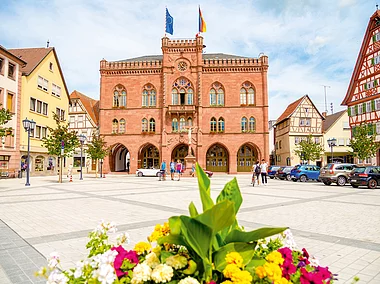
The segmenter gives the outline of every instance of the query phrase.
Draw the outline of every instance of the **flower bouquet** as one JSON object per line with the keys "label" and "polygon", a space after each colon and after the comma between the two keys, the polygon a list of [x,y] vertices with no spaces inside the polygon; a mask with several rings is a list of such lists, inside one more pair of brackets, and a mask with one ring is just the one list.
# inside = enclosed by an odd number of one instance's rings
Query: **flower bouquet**
{"label": "flower bouquet", "polygon": [[333,274],[326,268],[320,266],[314,258],[310,257],[305,249],[301,251],[297,250],[290,232],[286,227],[278,228],[262,228],[247,232],[238,223],[236,216],[243,201],[236,178],[227,183],[214,203],[210,194],[210,180],[197,163],[196,167],[199,189],[203,212],[199,212],[192,201],[189,206],[190,216],[173,216],[163,225],[158,224],[146,242],[137,243],[133,250],[126,250],[125,246],[129,243],[129,236],[125,233],[118,237],[115,245],[110,244],[108,234],[117,231],[113,223],[102,222],[89,236],[90,240],[87,245],[89,252],[88,258],[77,263],[76,267],[69,270],[59,269],[59,258],[57,254],[52,254],[47,267],[41,268],[37,275],[46,277],[49,283],[131,283],[135,284],[152,283],[188,284],[205,283],[215,284],[242,283],[333,283]]}

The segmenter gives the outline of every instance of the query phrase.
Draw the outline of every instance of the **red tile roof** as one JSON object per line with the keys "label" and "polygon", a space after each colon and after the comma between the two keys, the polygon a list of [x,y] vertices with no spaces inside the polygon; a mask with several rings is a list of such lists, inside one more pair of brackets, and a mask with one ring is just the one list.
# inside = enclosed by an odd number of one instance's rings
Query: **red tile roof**
{"label": "red tile roof", "polygon": [[290,117],[304,98],[308,96],[306,95],[304,96],[292,103],[288,105],[288,107],[286,109],[280,116],[277,120],[276,123],[277,124]]}
{"label": "red tile roof", "polygon": [[78,91],[74,90],[70,95],[70,99],[79,99],[85,108],[87,112],[96,125],[98,125],[99,113],[99,100],[95,100],[83,94]]}
{"label": "red tile roof", "polygon": [[52,47],[50,48],[27,48],[13,49],[9,49],[10,52],[14,54],[21,59],[27,62],[27,64],[21,69],[23,73],[23,75],[30,75],[31,73],[38,65],[53,49]]}
{"label": "red tile roof", "polygon": [[17,61],[20,65],[24,65],[28,63],[24,60],[20,58],[15,54],[14,54],[7,49],[1,45],[0,46],[0,51],[2,51],[13,60]]}

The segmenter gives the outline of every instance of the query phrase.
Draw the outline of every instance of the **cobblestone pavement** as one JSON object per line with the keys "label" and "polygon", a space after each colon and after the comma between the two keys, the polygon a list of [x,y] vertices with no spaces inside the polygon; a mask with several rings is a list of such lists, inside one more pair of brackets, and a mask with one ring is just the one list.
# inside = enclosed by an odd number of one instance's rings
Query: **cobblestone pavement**
{"label": "cobblestone pavement", "polygon": [[[183,178],[179,181],[159,181],[153,177],[140,177],[121,175],[109,175],[105,178],[96,178],[87,174],[81,182],[74,176],[74,182],[57,183],[57,177],[31,177],[31,187],[24,187],[25,179],[14,179],[0,180],[0,283],[45,283],[33,276],[33,272],[46,264],[45,258],[54,250],[60,253],[63,268],[69,268],[86,255],[85,246],[88,234],[102,219],[116,222],[120,231],[127,231],[132,239],[130,247],[139,241],[145,240],[152,230],[155,224],[165,222],[171,215],[188,214],[188,206],[191,201],[200,209],[196,178]],[[249,175],[236,175],[244,198],[238,218],[240,224],[249,230],[264,226],[290,226],[299,248],[306,247],[314,255],[320,259],[321,265],[329,266],[332,271],[339,274],[339,283],[351,283],[354,276],[358,276],[361,283],[380,283],[380,189],[374,190],[363,188],[355,189],[350,186],[340,187],[335,185],[329,186],[314,182],[303,183],[274,180],[269,180],[268,184],[252,187]],[[233,175],[214,175],[211,180],[212,195],[215,199],[226,182],[232,179]]]}

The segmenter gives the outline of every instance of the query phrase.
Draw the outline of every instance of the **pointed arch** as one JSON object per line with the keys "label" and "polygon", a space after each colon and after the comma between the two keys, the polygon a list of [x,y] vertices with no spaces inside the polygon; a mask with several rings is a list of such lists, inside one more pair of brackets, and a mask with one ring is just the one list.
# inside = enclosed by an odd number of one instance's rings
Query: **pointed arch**
{"label": "pointed arch", "polygon": [[224,95],[225,93],[223,85],[219,82],[215,82],[211,85],[210,90],[210,106],[224,106]]}
{"label": "pointed arch", "polygon": [[242,117],[241,122],[241,132],[247,132],[248,130],[248,121],[246,117]]}
{"label": "pointed arch", "polygon": [[125,119],[121,118],[123,119],[120,119],[119,126],[119,133],[125,133],[126,125]]}
{"label": "pointed arch", "polygon": [[142,132],[148,132],[148,120],[145,118],[143,118],[142,121]]}
{"label": "pointed arch", "polygon": [[210,132],[216,132],[217,130],[217,121],[215,117],[212,117],[210,121]]}
{"label": "pointed arch", "polygon": [[142,106],[145,107],[155,107],[156,105],[156,90],[153,84],[149,83],[143,86],[142,95]]}
{"label": "pointed arch", "polygon": [[240,172],[250,172],[252,168],[252,167],[259,158],[259,151],[257,146],[251,143],[246,143],[242,145],[241,145],[238,151],[237,156],[237,171]]}
{"label": "pointed arch", "polygon": [[222,144],[218,142],[210,146],[206,153],[206,169],[215,172],[228,172],[229,170],[229,153],[227,147],[226,147]]}
{"label": "pointed arch", "polygon": [[118,126],[118,121],[117,119],[113,119],[112,124],[112,134],[114,134],[118,133],[119,125]]}
{"label": "pointed arch", "polygon": [[126,107],[127,103],[127,91],[124,85],[120,84],[118,84],[114,87],[113,94],[113,107]]}
{"label": "pointed arch", "polygon": [[220,117],[218,120],[218,132],[224,132],[225,130],[225,121],[223,117]]}
{"label": "pointed arch", "polygon": [[185,77],[181,76],[175,80],[172,86],[172,104],[175,105],[193,105],[194,103],[194,95],[193,91],[194,89],[193,85],[190,80]]}
{"label": "pointed arch", "polygon": [[255,101],[256,101],[255,95],[256,91],[255,92],[255,87],[251,82],[247,81],[246,81],[241,85],[240,92],[240,104],[243,105],[255,105]]}

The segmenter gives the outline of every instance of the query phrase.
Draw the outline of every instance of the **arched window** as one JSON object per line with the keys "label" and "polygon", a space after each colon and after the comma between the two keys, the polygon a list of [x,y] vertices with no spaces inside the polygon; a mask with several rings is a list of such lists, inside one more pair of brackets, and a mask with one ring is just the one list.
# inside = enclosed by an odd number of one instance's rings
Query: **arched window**
{"label": "arched window", "polygon": [[173,118],[172,123],[172,132],[178,132],[178,122],[177,118]]}
{"label": "arched window", "polygon": [[142,121],[142,132],[148,132],[148,120],[145,118],[143,118]]}
{"label": "arched window", "polygon": [[156,92],[152,84],[147,84],[143,87],[142,98],[142,106],[145,107],[152,107],[156,106]]}
{"label": "arched window", "polygon": [[210,131],[212,132],[216,132],[217,130],[217,123],[216,118],[212,117],[210,123]]}
{"label": "arched window", "polygon": [[127,94],[126,90],[124,86],[120,84],[119,84],[115,86],[113,94],[113,107],[126,107],[127,98]]}
{"label": "arched window", "polygon": [[155,132],[155,121],[152,117],[149,121],[149,132]]}
{"label": "arched window", "polygon": [[214,82],[212,85],[210,92],[210,105],[213,106],[224,106],[224,90],[222,84],[221,84],[218,82]]}
{"label": "arched window", "polygon": [[242,85],[240,92],[240,104],[243,105],[254,105],[255,103],[255,93],[254,86],[249,82],[244,82]]}
{"label": "arched window", "polygon": [[249,132],[255,132],[255,125],[256,127],[255,123],[255,119],[254,117],[250,117],[249,122]]}
{"label": "arched window", "polygon": [[225,128],[225,123],[223,118],[221,116],[218,121],[218,132],[224,132]]}
{"label": "arched window", "polygon": [[192,85],[189,80],[183,77],[181,77],[176,80],[173,84],[172,95],[172,105],[190,105],[194,104],[194,100],[193,89]]}
{"label": "arched window", "polygon": [[241,120],[241,131],[243,132],[247,132],[247,118],[245,117],[244,116]]}
{"label": "arched window", "polygon": [[120,119],[119,132],[120,133],[125,133],[125,119]]}
{"label": "arched window", "polygon": [[118,120],[116,119],[115,118],[112,122],[112,132],[113,134],[118,133]]}
{"label": "arched window", "polygon": [[185,128],[186,126],[186,122],[184,117],[181,117],[180,119],[179,130],[181,131],[187,129]]}
{"label": "arched window", "polygon": [[191,117],[189,117],[187,121],[187,125],[190,127],[194,126],[193,125],[193,122]]}

